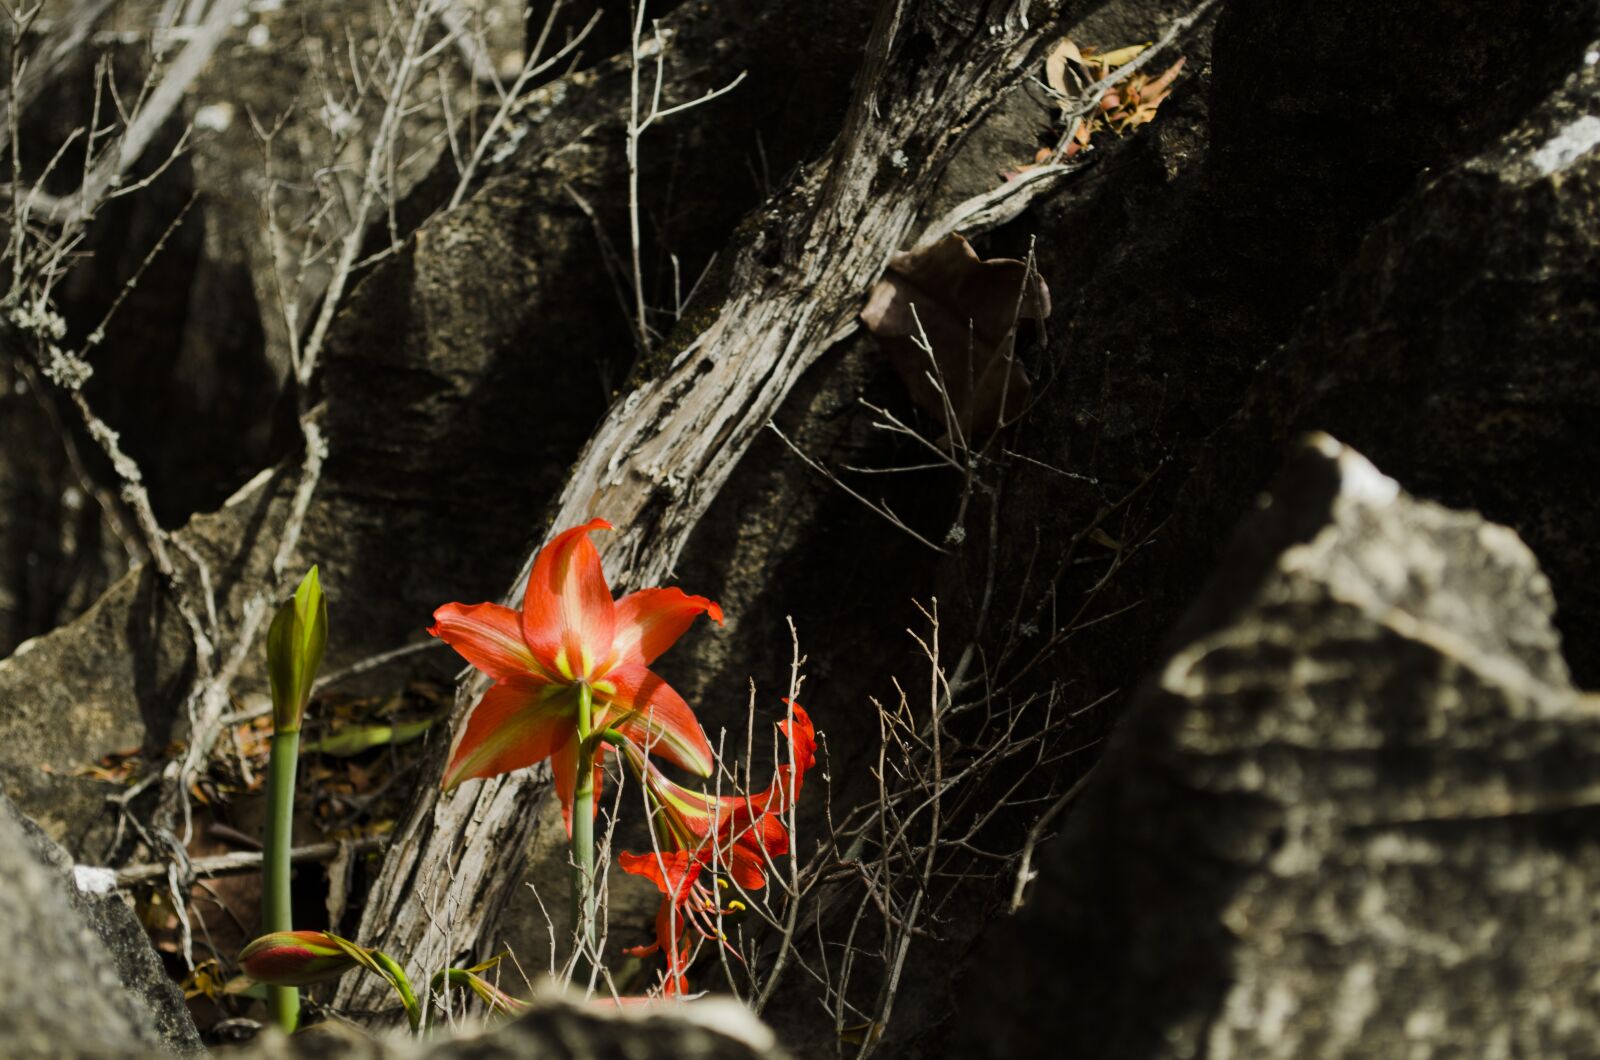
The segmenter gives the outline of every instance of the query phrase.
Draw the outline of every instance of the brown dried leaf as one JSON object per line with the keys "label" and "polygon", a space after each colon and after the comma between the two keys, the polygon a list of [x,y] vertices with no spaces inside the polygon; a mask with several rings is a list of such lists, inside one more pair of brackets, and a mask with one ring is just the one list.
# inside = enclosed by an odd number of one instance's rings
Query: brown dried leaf
{"label": "brown dried leaf", "polygon": [[[873,286],[861,316],[905,382],[914,401],[967,440],[994,431],[1022,412],[1030,385],[1027,373],[1012,354],[1019,319],[1042,319],[1050,313],[1049,291],[1037,275],[1025,292],[1026,263],[1013,259],[981,259],[963,236],[952,235],[932,246],[892,258],[884,277]],[[925,336],[932,355],[917,343]]]}
{"label": "brown dried leaf", "polygon": [[1084,59],[1076,45],[1068,38],[1064,38],[1053,46],[1046,59],[1046,82],[1054,91],[1063,96],[1069,95],[1070,91],[1066,80],[1067,64],[1071,62],[1083,66]]}
{"label": "brown dried leaf", "polygon": [[1102,65],[1109,70],[1125,65],[1135,59],[1149,47],[1149,42],[1122,47],[1101,53],[1092,54],[1094,61]]}
{"label": "brown dried leaf", "polygon": [[1154,80],[1142,87],[1142,98],[1149,101],[1158,95],[1164,98],[1169,91],[1172,84],[1185,65],[1187,57],[1179,57],[1175,63]]}
{"label": "brown dried leaf", "polygon": [[1175,63],[1155,79],[1150,79],[1141,74],[1131,79],[1126,92],[1126,101],[1106,116],[1108,120],[1121,131],[1129,131],[1153,120],[1159,107],[1171,94],[1176,77],[1185,65],[1186,59],[1181,56]]}

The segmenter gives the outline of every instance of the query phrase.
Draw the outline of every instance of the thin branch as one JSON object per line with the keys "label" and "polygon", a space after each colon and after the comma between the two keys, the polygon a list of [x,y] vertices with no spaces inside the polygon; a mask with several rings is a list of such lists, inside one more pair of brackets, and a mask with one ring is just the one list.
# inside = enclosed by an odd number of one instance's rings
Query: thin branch
{"label": "thin branch", "polygon": [[[262,851],[249,850],[191,859],[188,864],[189,874],[195,880],[260,872],[263,858]],[[383,850],[387,843],[387,837],[376,836],[350,840],[331,841],[294,848],[289,855],[293,864],[332,862],[344,849],[356,855]],[[114,870],[78,865],[78,872],[90,874],[113,873],[118,887],[165,880],[170,862],[128,865]]]}
{"label": "thin branch", "polygon": [[1035,849],[1055,820],[1080,794],[1094,774],[1097,767],[1091,766],[1079,779],[1048,808],[1030,828],[1017,861],[1016,880],[1010,904],[1010,911],[1014,913],[1020,910],[1024,903],[1026,887],[1038,874],[1032,869],[1032,860]]}
{"label": "thin branch", "polygon": [[596,10],[587,23],[558,51],[541,62],[539,58],[555,18],[562,9],[564,0],[557,0],[551,7],[543,29],[533,50],[512,86],[505,94],[498,109],[478,141],[470,158],[462,171],[455,190],[449,202],[449,208],[454,208],[462,202],[486,152],[508,120],[514,106],[520,99],[530,81],[576,50],[595,28],[603,12]]}
{"label": "thin branch", "polygon": [[933,543],[906,524],[885,505],[872,502],[838,478],[832,471],[806,453],[770,420],[767,425],[784,443],[793,452],[810,467],[871,510],[925,546],[940,554],[949,554],[947,549]]}

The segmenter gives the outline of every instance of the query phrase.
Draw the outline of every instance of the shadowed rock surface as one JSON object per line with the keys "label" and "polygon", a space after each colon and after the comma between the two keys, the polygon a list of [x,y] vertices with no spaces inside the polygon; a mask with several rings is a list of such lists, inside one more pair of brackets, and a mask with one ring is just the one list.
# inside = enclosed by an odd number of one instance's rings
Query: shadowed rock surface
{"label": "shadowed rock surface", "polygon": [[[1566,480],[1600,468],[1586,438],[1565,468],[1535,457],[1583,421],[1596,372],[1584,372],[1589,237],[1572,227],[1592,215],[1593,195],[1565,172],[1560,211],[1542,207],[1558,189],[1512,164],[1511,142],[1542,143],[1543,114],[1595,75],[1585,63],[1600,7],[1536,2],[1491,6],[1429,0],[1320,6],[1290,13],[1267,1],[1226,4],[1210,36],[1191,43],[1186,77],[1144,136],[997,237],[994,253],[1022,254],[1036,234],[1039,265],[1058,304],[1039,376],[1046,395],[1011,444],[1046,465],[1018,464],[1006,478],[998,596],[1022,595],[1027,616],[1052,599],[1077,600],[1104,572],[1093,564],[1052,584],[1047,574],[1072,535],[1150,477],[1135,501],[1105,529],[1126,546],[1161,526],[1156,547],[1108,587],[1104,613],[1137,603],[1138,621],[1105,623],[1051,673],[1108,690],[1125,684],[1153,662],[1170,628],[1213,570],[1221,544],[1280,466],[1286,444],[1302,430],[1326,429],[1367,453],[1423,495],[1461,506],[1488,505],[1491,516],[1519,530],[1545,562],[1562,566],[1555,587],[1570,641],[1594,641],[1580,604],[1597,581],[1564,557],[1590,546],[1589,491]],[[982,537],[973,533],[964,568],[938,595],[974,599]],[[1439,175],[1466,165],[1477,193],[1442,201]],[[1537,56],[1510,71],[1495,64],[1495,48],[1514,39]],[[1223,430],[1248,402],[1263,409],[1238,438]],[[1384,234],[1426,200],[1435,200],[1426,224]],[[1000,625],[985,635],[997,647],[1016,631]],[[1363,76],[1350,77],[1350,55],[1364,56]],[[1494,410],[1516,403],[1510,422]]]}
{"label": "shadowed rock surface", "polygon": [[725,1000],[624,1011],[552,1000],[536,1003],[528,1014],[498,1029],[453,1040],[418,1042],[400,1036],[376,1039],[332,1025],[288,1040],[274,1033],[244,1049],[224,1054],[242,1060],[503,1060],[552,1057],[585,1060],[786,1060],[769,1030],[735,1002]]}
{"label": "shadowed rock surface", "polygon": [[[1593,487],[1600,464],[1600,367],[1595,356],[1600,333],[1594,278],[1600,231],[1600,154],[1594,151],[1600,100],[1600,68],[1592,59],[1600,45],[1592,25],[1584,22],[1561,48],[1560,77],[1504,130],[1456,162],[1426,175],[1415,191],[1367,235],[1359,250],[1254,383],[1245,412],[1214,441],[1179,510],[1194,540],[1214,540],[1272,472],[1273,454],[1300,430],[1326,430],[1359,449],[1421,496],[1477,510],[1518,530],[1553,581],[1570,663],[1581,684],[1600,683],[1600,545],[1591,529],[1600,522],[1600,496]],[[1196,583],[1209,567],[1209,555],[1180,563]]]}
{"label": "shadowed rock surface", "polygon": [[169,1050],[180,1055],[202,1055],[204,1050],[180,989],[171,979],[152,946],[144,928],[106,874],[79,879],[72,858],[33,821],[20,813],[5,795],[0,792],[0,815],[16,826],[22,837],[17,856],[30,854],[54,876],[59,893],[63,894],[75,914],[89,927],[105,950],[124,988],[142,1039],[152,1029]]}
{"label": "shadowed rock surface", "polygon": [[93,897],[73,895],[70,871],[59,853],[0,794],[0,929],[7,941],[7,959],[0,963],[0,1050],[15,1060],[62,1057],[105,1058],[162,1054],[175,1048],[188,1054],[198,1051],[198,1039],[172,983],[167,979],[148,942],[125,907],[117,914]]}
{"label": "shadowed rock surface", "polygon": [[[161,751],[184,726],[183,704],[192,669],[192,643],[153,571],[143,566],[120,579],[79,619],[26,643],[0,665],[0,778],[16,804],[80,860],[101,865],[112,857],[116,820],[105,799],[119,793],[119,787],[82,774],[104,755],[138,749]],[[182,538],[215,571],[219,612],[233,621],[242,598],[269,567],[271,547],[259,540],[263,522],[280,519],[285,506],[280,477],[260,476],[217,512],[196,518],[181,532]]]}
{"label": "shadowed rock surface", "polygon": [[[1593,917],[1592,882],[1600,868],[1594,805],[1600,782],[1600,704],[1572,689],[1553,624],[1551,587],[1516,534],[1476,516],[1412,499],[1359,455],[1321,434],[1293,455],[1274,492],[1238,532],[1225,560],[1173,638],[1179,646],[1137,698],[1062,835],[1046,848],[1026,911],[990,941],[987,976],[960,1023],[985,1055],[1214,1056],[1588,1055],[1600,1038],[1591,979],[1600,939]],[[1045,1024],[1027,1017],[1047,1010],[1071,1014]]]}

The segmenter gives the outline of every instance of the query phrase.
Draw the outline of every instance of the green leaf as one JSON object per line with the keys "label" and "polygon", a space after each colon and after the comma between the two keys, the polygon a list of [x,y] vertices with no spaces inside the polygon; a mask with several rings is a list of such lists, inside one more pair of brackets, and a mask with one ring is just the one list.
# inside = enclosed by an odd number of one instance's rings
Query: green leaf
{"label": "green leaf", "polygon": [[298,730],[300,712],[297,701],[298,682],[295,668],[294,633],[295,617],[293,603],[284,604],[275,616],[268,633],[268,663],[275,730],[281,732]]}
{"label": "green leaf", "polygon": [[507,993],[477,974],[495,968],[506,954],[502,952],[471,968],[461,969],[450,968],[439,970],[430,981],[429,996],[443,992],[447,981],[452,985],[470,990],[495,1014],[513,1016],[529,1007],[529,1003]]}
{"label": "green leaf", "polygon": [[395,725],[379,724],[350,727],[316,741],[304,744],[303,751],[326,754],[338,757],[349,757],[370,749],[388,744],[401,745],[412,741],[424,734],[434,724],[435,719],[430,718]]}

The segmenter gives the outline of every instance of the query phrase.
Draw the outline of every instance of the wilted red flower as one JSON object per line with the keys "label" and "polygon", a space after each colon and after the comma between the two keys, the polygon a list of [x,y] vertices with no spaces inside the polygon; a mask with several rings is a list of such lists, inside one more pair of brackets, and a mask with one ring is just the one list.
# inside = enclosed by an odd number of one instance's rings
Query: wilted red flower
{"label": "wilted red flower", "polygon": [[689,852],[679,850],[659,853],[634,854],[626,852],[619,853],[619,864],[623,871],[651,879],[664,896],[656,915],[656,943],[624,949],[630,956],[645,957],[659,950],[665,954],[668,966],[662,992],[664,996],[682,995],[689,990],[685,974],[691,953],[690,925],[707,937],[718,937],[714,919],[717,910],[714,896],[698,880],[702,866]]}
{"label": "wilted red flower", "polygon": [[702,869],[727,873],[746,891],[765,887],[768,861],[788,852],[790,839],[785,814],[798,800],[805,772],[815,763],[815,730],[804,708],[791,702],[793,717],[777,724],[789,742],[789,762],[779,766],[769,788],[757,793],[714,796],[683,787],[669,780],[631,742],[623,752],[646,788],[655,815],[654,826],[662,851],[643,854],[620,853],[619,864],[624,872],[650,878],[664,895],[657,912],[655,943],[625,951],[640,957],[662,950],[669,963],[662,994],[669,996],[687,993],[686,971],[691,953],[690,929],[709,939],[724,940],[717,926],[717,915],[743,908],[736,900],[722,910],[717,893],[699,881]]}
{"label": "wilted red flower", "polygon": [[815,763],[815,729],[804,708],[792,702],[793,719],[779,722],[777,727],[789,743],[789,762],[778,766],[775,777],[765,791],[717,796],[687,788],[668,779],[639,749],[629,745],[623,753],[646,787],[656,814],[657,835],[664,849],[692,851],[701,863],[715,871],[726,871],[745,890],[764,887],[767,860],[788,853],[789,837],[785,814],[798,800],[806,771]]}
{"label": "wilted red flower", "polygon": [[[522,768],[549,757],[569,830],[579,751],[577,717],[579,686],[588,685],[594,700],[593,732],[611,729],[703,777],[712,771],[712,753],[705,735],[684,699],[648,668],[703,613],[722,623],[719,605],[675,588],[646,588],[614,601],[589,533],[612,525],[598,519],[560,534],[537,555],[520,612],[497,604],[447,604],[437,610],[431,632],[496,681],[472,710],[455,738],[444,780],[445,787]],[[595,756],[596,791],[600,783],[603,745]]]}

